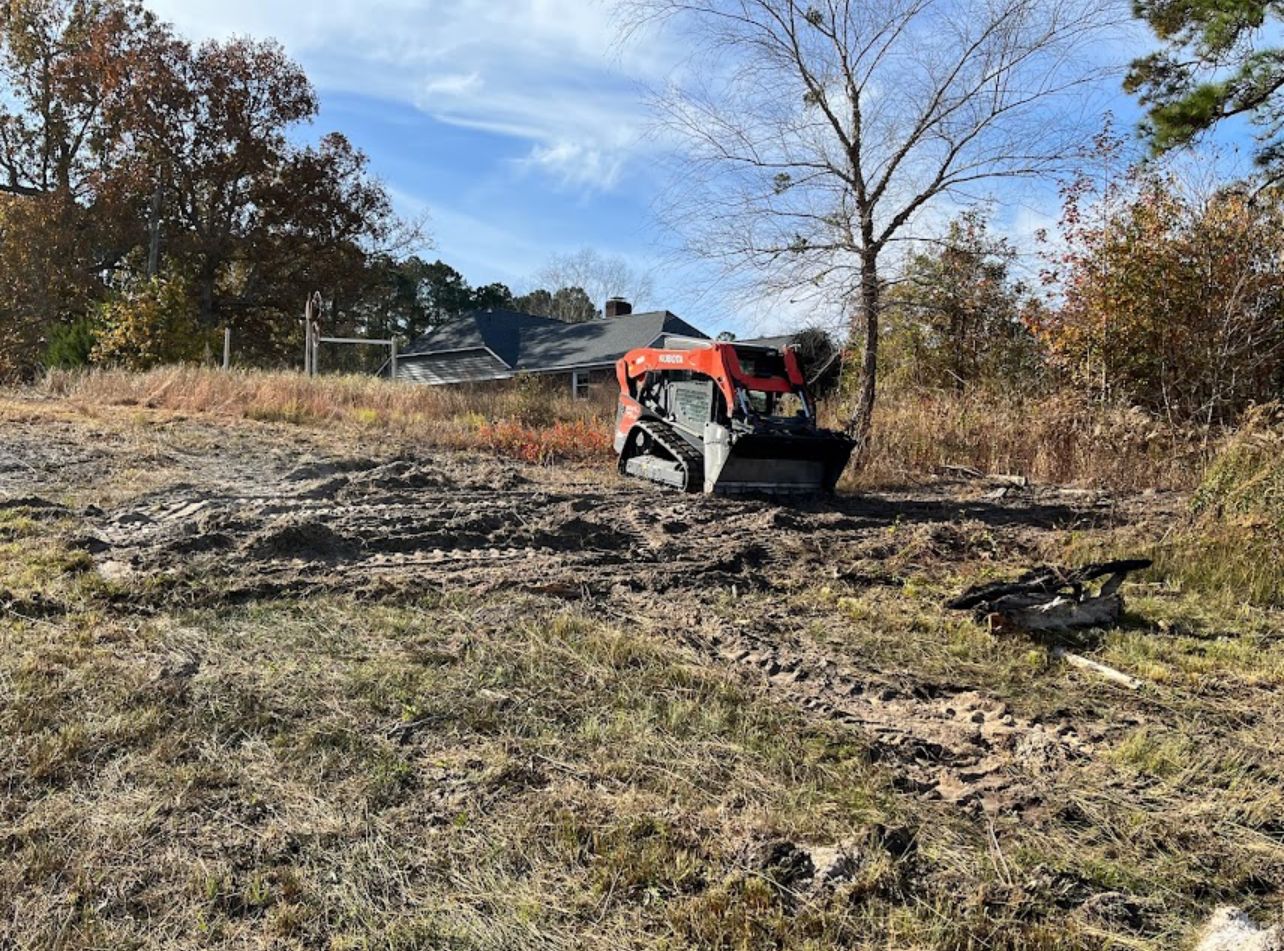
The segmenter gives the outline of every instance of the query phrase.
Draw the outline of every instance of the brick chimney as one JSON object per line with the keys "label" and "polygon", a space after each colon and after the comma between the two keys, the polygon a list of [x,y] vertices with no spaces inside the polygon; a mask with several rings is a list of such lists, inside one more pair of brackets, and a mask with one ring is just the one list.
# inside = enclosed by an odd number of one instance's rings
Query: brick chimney
{"label": "brick chimney", "polygon": [[632,304],[623,298],[619,297],[612,297],[606,303],[604,313],[606,318],[610,318],[627,316],[632,314],[633,308]]}

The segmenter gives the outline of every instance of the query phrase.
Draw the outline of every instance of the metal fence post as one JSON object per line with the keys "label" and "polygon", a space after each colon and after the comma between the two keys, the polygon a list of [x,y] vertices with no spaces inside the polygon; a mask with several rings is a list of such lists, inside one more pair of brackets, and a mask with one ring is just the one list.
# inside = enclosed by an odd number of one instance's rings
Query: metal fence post
{"label": "metal fence post", "polygon": [[225,327],[223,353],[222,369],[226,371],[230,369],[231,351],[231,343],[232,331],[230,325]]}
{"label": "metal fence post", "polygon": [[394,336],[390,341],[390,378],[394,383],[397,379],[398,373],[398,344],[397,340]]}

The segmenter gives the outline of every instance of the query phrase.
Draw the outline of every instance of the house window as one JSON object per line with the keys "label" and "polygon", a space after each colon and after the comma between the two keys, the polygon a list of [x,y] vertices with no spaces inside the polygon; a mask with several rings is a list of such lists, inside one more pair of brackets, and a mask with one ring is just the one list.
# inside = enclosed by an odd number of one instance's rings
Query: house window
{"label": "house window", "polygon": [[589,395],[590,375],[587,371],[572,371],[571,378],[572,396],[577,399],[587,399]]}

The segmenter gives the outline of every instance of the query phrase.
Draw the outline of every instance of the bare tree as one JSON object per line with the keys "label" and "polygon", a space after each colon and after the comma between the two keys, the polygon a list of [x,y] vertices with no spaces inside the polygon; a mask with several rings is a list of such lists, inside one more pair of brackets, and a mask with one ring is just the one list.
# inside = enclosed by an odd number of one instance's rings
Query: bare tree
{"label": "bare tree", "polygon": [[654,292],[651,276],[632,267],[622,257],[606,256],[587,246],[574,253],[557,255],[551,258],[537,275],[538,282],[552,291],[565,288],[581,288],[587,293],[596,308],[600,309],[609,298],[622,297],[639,307],[647,305]]}
{"label": "bare tree", "polygon": [[626,38],[653,26],[679,29],[700,47],[672,85],[657,96],[664,126],[679,137],[684,167],[669,208],[690,249],[772,289],[837,298],[848,314],[853,342],[863,342],[862,383],[849,428],[864,450],[869,437],[877,384],[881,259],[895,242],[913,241],[925,208],[944,197],[972,204],[997,180],[1062,172],[1098,125],[1085,103],[1103,75],[1098,44],[1126,15],[1113,0],[622,0]]}

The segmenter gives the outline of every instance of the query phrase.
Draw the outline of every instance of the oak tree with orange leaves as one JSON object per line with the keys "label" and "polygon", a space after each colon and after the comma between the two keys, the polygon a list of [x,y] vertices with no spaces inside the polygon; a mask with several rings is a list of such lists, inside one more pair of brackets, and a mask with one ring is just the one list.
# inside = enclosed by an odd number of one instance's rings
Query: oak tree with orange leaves
{"label": "oak tree with orange leaves", "polygon": [[82,314],[103,291],[102,275],[116,268],[133,243],[129,224],[137,212],[136,166],[121,128],[123,108],[141,51],[165,31],[152,16],[135,3],[83,3],[76,0],[12,0],[0,7],[0,146],[0,375],[28,365],[51,324]]}
{"label": "oak tree with orange leaves", "polygon": [[[32,369],[51,330],[97,313],[126,315],[133,301],[144,314],[161,287],[169,301],[181,290],[189,296],[194,328],[203,335],[231,325],[241,356],[271,362],[292,348],[300,300],[319,290],[335,310],[353,305],[378,278],[375,263],[419,234],[396,221],[385,189],[369,175],[365,156],[337,132],[300,146],[290,134],[318,114],[317,94],[303,71],[275,42],[238,39],[193,45],[132,0],[11,0],[0,8],[0,79],[8,93],[0,104],[0,374]],[[147,320],[124,320],[137,333],[147,333]],[[138,352],[154,352],[150,341],[135,341]]]}

